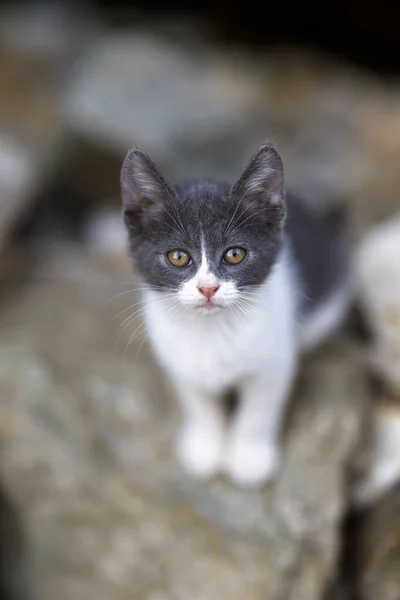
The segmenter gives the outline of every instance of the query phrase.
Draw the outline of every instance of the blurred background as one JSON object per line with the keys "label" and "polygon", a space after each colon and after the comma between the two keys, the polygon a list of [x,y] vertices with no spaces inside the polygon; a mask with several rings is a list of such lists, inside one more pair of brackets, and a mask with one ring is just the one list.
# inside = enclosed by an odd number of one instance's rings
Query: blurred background
{"label": "blurred background", "polygon": [[[329,1],[322,4],[268,5],[251,1],[177,2],[25,1],[0,3],[0,469],[0,597],[5,599],[160,600],[398,600],[400,596],[400,290],[400,204],[400,4],[388,2]],[[348,209],[355,260],[354,280],[359,302],[343,334],[304,362],[287,425],[284,464],[275,485],[258,492],[240,491],[221,479],[204,485],[191,481],[177,466],[172,448],[179,419],[168,384],[153,364],[139,313],[131,313],[137,299],[135,279],[125,251],[125,234],[119,222],[119,172],[126,150],[135,142],[149,153],[169,181],[205,176],[234,181],[252,153],[266,140],[274,141],[284,158],[288,185],[303,194],[316,210],[340,199]]]}

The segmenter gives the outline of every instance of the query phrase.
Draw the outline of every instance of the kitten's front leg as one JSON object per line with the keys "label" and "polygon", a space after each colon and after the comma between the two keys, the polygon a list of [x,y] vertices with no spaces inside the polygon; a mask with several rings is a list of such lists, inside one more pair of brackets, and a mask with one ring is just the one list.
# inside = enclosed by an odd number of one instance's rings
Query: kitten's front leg
{"label": "kitten's front leg", "polygon": [[178,396],[183,412],[184,423],[179,437],[177,450],[180,461],[187,471],[196,477],[203,478],[209,477],[216,473],[221,466],[226,424],[224,412],[219,396],[208,394],[191,386],[180,384],[176,386]]}
{"label": "kitten's front leg", "polygon": [[277,471],[279,460],[279,442],[281,426],[287,399],[291,389],[294,377],[295,366],[293,358],[288,356],[278,364],[271,364],[265,372],[254,375],[244,380],[239,389],[241,396],[238,411],[232,423],[225,452],[224,463],[224,470],[236,484],[249,486],[257,486],[272,478]]}

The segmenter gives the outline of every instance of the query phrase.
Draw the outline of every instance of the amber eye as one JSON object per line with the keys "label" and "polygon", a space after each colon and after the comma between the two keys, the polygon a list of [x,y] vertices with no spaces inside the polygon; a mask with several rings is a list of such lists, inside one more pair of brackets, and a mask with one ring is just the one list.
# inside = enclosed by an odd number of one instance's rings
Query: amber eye
{"label": "amber eye", "polygon": [[229,264],[234,265],[238,264],[242,262],[246,255],[246,251],[242,248],[236,247],[228,249],[223,256],[223,260],[224,262]]}
{"label": "amber eye", "polygon": [[169,252],[168,251],[167,257],[171,264],[177,267],[182,267],[190,265],[192,261],[190,255],[186,252],[182,250],[174,250]]}

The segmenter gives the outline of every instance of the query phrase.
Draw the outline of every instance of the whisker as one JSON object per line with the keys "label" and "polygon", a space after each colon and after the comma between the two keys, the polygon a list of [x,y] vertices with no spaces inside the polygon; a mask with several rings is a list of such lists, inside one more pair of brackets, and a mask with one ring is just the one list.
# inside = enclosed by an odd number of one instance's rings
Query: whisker
{"label": "whisker", "polygon": [[118,314],[111,318],[110,323],[112,322],[119,317],[129,310],[134,308],[139,305],[142,304],[146,303],[147,301],[148,300],[144,299],[120,311]]}
{"label": "whisker", "polygon": [[127,344],[124,355],[126,360],[126,355],[130,345],[136,337],[140,335],[140,333],[144,331],[145,329],[145,324],[143,323],[139,325],[130,338]]}
{"label": "whisker", "polygon": [[173,197],[171,197],[171,201],[173,205],[175,212],[176,215],[178,219],[178,226],[180,223],[180,227],[183,234],[186,235],[186,232],[180,216],[175,203]]}
{"label": "whisker", "polygon": [[238,315],[242,321],[244,321],[243,317],[240,313],[239,311],[239,307],[234,305],[233,303],[232,307],[236,315]]}
{"label": "whisker", "polygon": [[316,300],[297,290],[290,288],[290,292],[291,291],[295,294],[304,298],[314,303],[318,302]]}
{"label": "whisker", "polygon": [[228,232],[234,218],[239,207],[245,196],[245,194],[243,194],[239,200],[236,206],[232,216],[229,222],[224,231],[224,233],[226,233]]}
{"label": "whisker", "polygon": [[248,216],[247,218],[240,222],[236,226],[230,233],[230,235],[232,235],[241,227],[249,220],[253,218],[259,214],[272,210],[276,210],[275,208],[266,206],[268,207],[263,207],[263,208]]}
{"label": "whisker", "polygon": [[250,205],[245,206],[243,211],[237,216],[234,222],[232,222],[233,217],[234,217],[241,202],[245,196],[245,194],[243,194],[237,205],[235,210],[230,221],[229,221],[228,225],[224,231],[225,234],[229,233],[231,227],[234,227],[236,224],[245,213],[248,210],[258,201],[254,200],[249,204]]}
{"label": "whisker", "polygon": [[[177,235],[181,235],[181,231],[175,227],[174,227],[164,220],[156,217],[153,217],[153,219],[165,225],[170,228],[173,232],[179,234]],[[174,223],[176,222],[174,221],[173,221]]]}
{"label": "whisker", "polygon": [[171,201],[176,215],[178,219],[178,221],[177,222],[171,213],[170,213],[164,205],[158,202],[153,202],[158,206],[171,218],[172,222],[176,225],[178,229],[177,232],[181,231],[185,236],[186,233],[181,220],[175,204],[173,199],[171,196]]}
{"label": "whisker", "polygon": [[250,308],[251,309],[259,309],[259,307],[253,306],[252,306],[247,302],[243,299],[238,299],[237,304],[237,305],[241,307],[246,316],[250,317],[252,316]]}
{"label": "whisker", "polygon": [[168,291],[175,292],[174,288],[172,288],[161,286],[146,285],[146,286],[139,287],[130,289],[129,290],[125,290],[113,296],[106,301],[106,303],[108,303],[117,298],[125,294],[143,291]]}
{"label": "whisker", "polygon": [[[138,337],[146,330],[146,326],[142,324],[137,328],[130,338],[127,346],[125,352],[125,358],[130,345]],[[139,355],[140,351],[148,337],[149,332],[147,332],[138,349],[137,353],[135,357],[134,362],[135,363]],[[173,306],[169,314],[170,317],[174,315],[178,310],[180,306],[180,302],[178,301],[175,306]]]}
{"label": "whisker", "polygon": [[[250,289],[250,290],[254,290],[259,291],[260,295],[262,295],[261,286],[256,284],[254,285],[247,285],[240,288],[239,288],[241,292],[245,292]],[[293,288],[289,288],[291,292],[308,300],[315,303],[318,301],[314,299],[305,294],[299,290],[297,290]]]}
{"label": "whisker", "polygon": [[[290,308],[290,311],[295,314],[301,317],[303,317],[302,313],[293,308]],[[273,298],[270,296],[262,295],[261,297],[265,298],[265,300],[269,301],[273,301]],[[257,299],[261,296],[253,296],[251,292],[249,295],[249,299],[257,298]],[[241,296],[242,298],[246,296],[246,294],[242,293]],[[270,305],[269,305],[270,307],[272,306]]]}
{"label": "whisker", "polygon": [[134,364],[135,364],[139,356],[139,354],[144,344],[148,338],[149,334],[149,332],[147,332],[146,336],[145,336],[140,345],[138,351],[134,360]]}
{"label": "whisker", "polygon": [[[131,309],[132,309],[141,304],[147,303],[147,299],[142,299],[144,300],[139,301],[132,305],[122,310],[110,320],[110,322],[114,321],[116,319],[124,313]],[[167,299],[174,298],[176,294],[174,293],[167,293],[167,298],[163,298],[158,301],[162,303]]]}
{"label": "whisker", "polygon": [[[275,306],[270,302],[274,299],[269,296],[264,296],[267,303],[266,308],[270,310],[276,314],[285,316],[285,312]],[[303,327],[291,314],[290,317],[291,321],[297,325],[304,334]],[[246,298],[246,294],[242,294],[239,300],[244,301],[254,300],[254,297],[250,296],[250,298]],[[304,316],[301,313],[290,307],[290,313],[293,313],[301,318]],[[253,306],[251,307],[255,309],[261,311],[261,307]]]}
{"label": "whisker", "polygon": [[[122,334],[126,328],[138,318],[139,318],[146,312],[147,306],[142,306],[131,314],[121,323],[120,327],[122,328],[118,337],[117,342]],[[173,297],[169,298],[163,300],[162,303],[164,306],[168,306],[168,304],[172,304],[177,300]]]}
{"label": "whisker", "polygon": [[145,313],[146,308],[144,306],[141,310],[142,312],[138,315],[131,319],[125,326],[121,328],[116,340],[114,347],[114,351],[115,351],[118,345],[120,339],[126,329],[138,318],[144,315]]}

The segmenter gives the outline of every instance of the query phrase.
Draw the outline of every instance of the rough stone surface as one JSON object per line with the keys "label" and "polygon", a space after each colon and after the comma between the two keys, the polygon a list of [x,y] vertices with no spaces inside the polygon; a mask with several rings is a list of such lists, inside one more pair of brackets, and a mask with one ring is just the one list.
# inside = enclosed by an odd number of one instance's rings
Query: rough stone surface
{"label": "rough stone surface", "polygon": [[359,301],[362,305],[370,328],[374,338],[371,351],[371,362],[375,369],[399,397],[400,395],[400,213],[397,212],[392,218],[380,223],[367,232],[360,242],[355,261],[355,272]]}
{"label": "rough stone surface", "polygon": [[365,401],[363,374],[357,351],[347,339],[337,340],[306,361],[295,392],[286,435],[284,463],[276,484],[257,492],[239,490],[223,479],[199,485],[181,471],[171,451],[179,418],[167,384],[153,363],[147,344],[137,328],[138,319],[125,330],[115,344],[127,311],[113,319],[120,311],[139,301],[132,291],[107,302],[114,295],[135,287],[129,264],[119,257],[86,256],[82,248],[47,246],[39,251],[37,266],[28,282],[11,292],[1,312],[0,369],[0,427],[2,473],[26,520],[41,598],[120,600],[219,600],[226,597],[235,600],[319,600],[334,576],[339,546],[339,526],[345,506],[344,490],[347,466],[358,439]]}
{"label": "rough stone surface", "polygon": [[397,600],[400,596],[400,522],[399,518],[400,510],[400,486],[398,485],[368,512],[363,517],[360,536],[358,540],[358,547],[360,554],[360,589],[361,597],[366,600]]}
{"label": "rough stone surface", "polygon": [[359,509],[376,503],[391,489],[400,481],[400,405],[397,397],[388,397],[386,392],[379,397],[369,413],[369,431],[363,436],[364,451],[360,455],[359,461],[354,462],[354,480],[351,489],[352,503]]}

